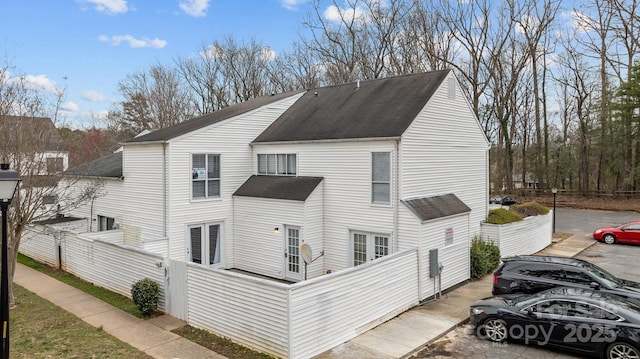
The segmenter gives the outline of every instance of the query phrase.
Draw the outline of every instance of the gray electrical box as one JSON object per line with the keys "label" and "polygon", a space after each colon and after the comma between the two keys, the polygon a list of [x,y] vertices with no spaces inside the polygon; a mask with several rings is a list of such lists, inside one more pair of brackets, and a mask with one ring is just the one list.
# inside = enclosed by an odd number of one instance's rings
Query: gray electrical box
{"label": "gray electrical box", "polygon": [[436,277],[439,273],[440,269],[439,268],[438,251],[437,247],[436,249],[431,249],[429,252],[429,270],[430,276],[431,278]]}

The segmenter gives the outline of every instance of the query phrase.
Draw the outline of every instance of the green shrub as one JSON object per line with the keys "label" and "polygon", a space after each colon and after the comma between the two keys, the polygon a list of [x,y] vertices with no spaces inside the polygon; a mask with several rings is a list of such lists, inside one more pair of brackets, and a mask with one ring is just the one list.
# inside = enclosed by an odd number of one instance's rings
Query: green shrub
{"label": "green shrub", "polygon": [[158,283],[149,278],[145,278],[138,281],[133,284],[131,289],[132,299],[142,314],[147,316],[154,312],[157,308],[160,291]]}
{"label": "green shrub", "polygon": [[496,209],[491,209],[488,214],[486,222],[492,224],[503,224],[515,222],[520,221],[523,219],[522,215],[514,211],[509,210],[502,208],[498,208]]}
{"label": "green shrub", "polygon": [[549,209],[546,207],[540,204],[535,201],[528,202],[511,206],[511,210],[518,212],[522,217],[526,217],[540,215],[544,215],[549,213]]}
{"label": "green shrub", "polygon": [[474,236],[470,250],[471,279],[477,279],[489,273],[496,268],[497,268],[500,262],[500,254],[499,247],[491,242],[487,242],[480,237],[475,237]]}

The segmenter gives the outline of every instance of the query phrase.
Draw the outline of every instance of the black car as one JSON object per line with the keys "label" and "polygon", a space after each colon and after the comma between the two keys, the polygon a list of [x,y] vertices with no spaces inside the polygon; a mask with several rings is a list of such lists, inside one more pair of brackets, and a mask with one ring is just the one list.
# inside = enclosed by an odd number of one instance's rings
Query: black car
{"label": "black car", "polygon": [[492,204],[511,205],[515,204],[517,202],[511,197],[506,196],[504,197],[499,196],[495,197],[491,197],[489,203]]}
{"label": "black car", "polygon": [[558,348],[587,356],[606,358],[639,358],[640,351],[640,306],[619,296],[589,289],[566,287],[559,287],[531,295],[525,294],[492,297],[477,301],[470,306],[470,324],[477,336],[496,342],[509,340]]}
{"label": "black car", "polygon": [[603,269],[589,262],[574,258],[550,256],[525,255],[503,258],[503,263],[494,273],[492,294],[533,293],[559,286],[568,286],[580,288],[588,288],[600,291],[619,295],[640,304],[640,283],[617,278]]}

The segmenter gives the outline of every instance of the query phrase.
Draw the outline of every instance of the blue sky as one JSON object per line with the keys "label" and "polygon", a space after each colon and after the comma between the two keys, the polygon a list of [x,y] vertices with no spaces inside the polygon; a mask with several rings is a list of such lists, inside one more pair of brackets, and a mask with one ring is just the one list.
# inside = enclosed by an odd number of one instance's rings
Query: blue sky
{"label": "blue sky", "polygon": [[67,89],[62,113],[73,127],[84,127],[93,125],[90,119],[92,114],[100,116],[108,110],[112,102],[120,100],[116,84],[129,74],[147,69],[154,64],[172,65],[175,59],[191,56],[215,40],[222,40],[228,35],[239,41],[249,42],[252,38],[271,48],[277,53],[288,50],[300,31],[303,17],[312,4],[307,0],[3,0],[0,4],[0,48],[2,52],[1,66],[8,65],[15,68],[13,75],[27,75],[28,80],[50,89],[54,86]]}

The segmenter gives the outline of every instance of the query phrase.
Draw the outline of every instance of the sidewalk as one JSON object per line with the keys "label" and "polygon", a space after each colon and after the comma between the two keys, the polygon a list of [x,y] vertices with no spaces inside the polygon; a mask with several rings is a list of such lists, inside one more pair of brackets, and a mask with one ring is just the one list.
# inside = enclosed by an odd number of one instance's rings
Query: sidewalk
{"label": "sidewalk", "polygon": [[225,357],[169,331],[187,324],[182,321],[167,315],[147,320],[143,320],[114,307],[86,293],[21,264],[17,264],[14,282],[70,312],[95,327],[101,327],[106,332],[155,358],[167,359],[182,358],[204,358],[225,359]]}
{"label": "sidewalk", "polygon": [[[315,357],[315,359],[354,359],[365,358],[378,359],[407,358],[467,320],[469,316],[469,306],[478,299],[491,296],[493,275],[488,275],[478,280],[473,281],[448,292],[441,298],[416,307],[385,323],[351,340]],[[553,244],[537,254],[570,257],[574,256],[595,243],[590,237],[582,236],[574,236]]]}

